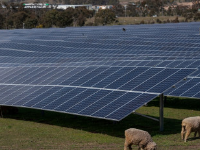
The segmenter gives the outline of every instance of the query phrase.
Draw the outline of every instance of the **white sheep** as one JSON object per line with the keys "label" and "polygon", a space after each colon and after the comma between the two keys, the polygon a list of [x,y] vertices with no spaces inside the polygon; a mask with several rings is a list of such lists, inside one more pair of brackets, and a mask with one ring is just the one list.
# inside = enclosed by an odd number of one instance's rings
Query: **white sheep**
{"label": "white sheep", "polygon": [[189,117],[182,120],[182,126],[181,135],[182,141],[183,139],[186,143],[188,136],[189,138],[189,136],[191,132],[195,132],[194,135],[195,138],[198,131],[199,136],[200,138],[200,116],[195,116],[197,117]]}
{"label": "white sheep", "polygon": [[134,128],[130,128],[130,129],[125,130],[125,139],[124,150],[132,150],[131,146],[133,145],[137,145],[139,146],[139,150],[156,150],[157,148],[157,146],[155,142],[153,142],[153,141],[150,134],[148,132]]}

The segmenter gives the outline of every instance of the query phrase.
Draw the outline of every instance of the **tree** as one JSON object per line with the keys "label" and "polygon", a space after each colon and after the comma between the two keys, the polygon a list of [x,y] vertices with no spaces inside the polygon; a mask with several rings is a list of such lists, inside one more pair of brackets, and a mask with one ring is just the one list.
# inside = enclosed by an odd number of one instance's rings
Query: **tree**
{"label": "tree", "polygon": [[169,7],[167,11],[167,15],[169,16],[173,16],[173,13],[171,7]]}
{"label": "tree", "polygon": [[52,10],[51,10],[45,13],[43,19],[43,23],[42,24],[46,27],[51,27],[56,25],[57,21],[57,17],[56,17],[58,13],[58,11],[54,9]]}
{"label": "tree", "polygon": [[194,18],[195,21],[200,20],[200,13],[195,13]]}
{"label": "tree", "polygon": [[4,19],[3,15],[0,14],[0,29],[3,29],[4,25],[3,22],[4,24]]}
{"label": "tree", "polygon": [[154,14],[156,13],[154,8],[152,8],[149,13],[149,17],[150,16],[156,15]]}
{"label": "tree", "polygon": [[22,28],[23,26],[23,22],[27,19],[28,15],[28,14],[22,11],[23,12],[18,12],[14,14],[13,15],[13,24],[15,28]]}
{"label": "tree", "polygon": [[175,11],[177,15],[181,15],[182,14],[181,11],[180,7],[178,5],[175,9]]}
{"label": "tree", "polygon": [[79,26],[83,26],[85,24],[86,18],[92,17],[93,15],[93,11],[90,11],[84,7],[77,7],[79,8],[75,8],[73,13],[74,25],[77,26],[78,25]]}
{"label": "tree", "polygon": [[38,22],[39,21],[35,18],[27,18],[24,23],[25,23],[25,28],[32,28],[36,27],[36,26]]}
{"label": "tree", "polygon": [[127,9],[127,15],[130,16],[134,17],[138,16],[138,14],[136,10],[136,6],[131,4],[128,4]]}
{"label": "tree", "polygon": [[116,4],[118,5],[114,5],[112,8],[113,11],[115,12],[116,16],[120,17],[124,17],[124,7],[120,4]]}
{"label": "tree", "polygon": [[56,21],[56,26],[61,27],[71,26],[73,22],[73,18],[72,14],[68,11],[67,10],[65,11],[58,12],[58,14],[56,15],[57,23]]}
{"label": "tree", "polygon": [[112,10],[108,9],[100,9],[99,11],[95,16],[95,22],[98,24],[96,21],[98,21],[96,20],[100,21],[101,24],[105,25],[106,24],[110,24],[114,22],[115,20],[116,22],[116,16],[114,12]]}

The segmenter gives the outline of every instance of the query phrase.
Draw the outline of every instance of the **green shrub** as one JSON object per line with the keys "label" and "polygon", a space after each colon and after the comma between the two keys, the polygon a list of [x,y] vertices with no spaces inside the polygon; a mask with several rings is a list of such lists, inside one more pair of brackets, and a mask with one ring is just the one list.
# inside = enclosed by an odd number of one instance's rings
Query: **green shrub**
{"label": "green shrub", "polygon": [[139,23],[141,24],[145,24],[144,20],[143,20]]}

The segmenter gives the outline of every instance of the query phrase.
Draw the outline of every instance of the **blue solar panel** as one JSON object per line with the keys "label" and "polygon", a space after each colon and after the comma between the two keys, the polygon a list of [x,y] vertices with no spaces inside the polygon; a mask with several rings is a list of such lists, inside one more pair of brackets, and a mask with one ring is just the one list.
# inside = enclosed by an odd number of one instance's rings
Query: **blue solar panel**
{"label": "blue solar panel", "polygon": [[80,94],[86,90],[87,89],[80,88],[74,89],[73,87],[73,89],[63,95],[62,95],[51,102],[42,108],[46,109],[50,109],[50,110],[54,109],[62,104],[68,100],[72,99]]}
{"label": "blue solar panel", "polygon": [[171,61],[163,61],[163,62],[157,65],[156,67],[165,67],[173,62]]}
{"label": "blue solar panel", "polygon": [[180,70],[171,75],[167,78],[162,81],[153,87],[148,90],[148,92],[155,92],[162,93],[166,90],[167,86],[168,88],[172,86],[179,81],[185,77],[185,74],[190,74],[195,70],[191,69],[184,69]]}
{"label": "blue solar panel", "polygon": [[112,113],[105,117],[108,118],[115,118],[119,120],[123,119],[123,117],[124,119],[126,115],[127,116],[132,112],[140,107],[144,104],[147,103],[156,97],[158,96],[151,94],[153,95],[142,93],[144,94],[140,94],[138,97],[134,98],[127,103],[123,105],[118,109]]}
{"label": "blue solar panel", "polygon": [[[127,104],[137,98],[141,93],[128,92],[96,89],[75,88],[69,87],[62,87],[56,86],[58,87],[48,86],[30,86],[14,85],[16,86],[8,85],[0,85],[1,89],[6,87],[10,94],[1,93],[0,96],[3,97],[0,102],[1,106],[7,104],[16,106],[34,108],[48,110],[52,110],[60,112],[64,112],[68,113],[101,118],[112,120],[121,120],[137,108],[142,106],[144,102],[149,101],[158,95],[152,94],[145,94],[150,96],[148,97],[140,97],[141,103],[136,105],[132,105],[132,110],[130,108],[121,114],[116,116],[117,109],[131,107]],[[115,116],[110,117],[109,114],[115,114]]]}
{"label": "blue solar panel", "polygon": [[[66,104],[62,105],[62,107],[65,107],[65,111],[72,113],[78,113],[82,110],[86,108],[91,105],[97,101],[100,101],[101,99],[105,99],[105,96],[111,93],[113,91],[108,91],[98,90],[98,91],[91,95],[90,95],[84,99],[85,98],[81,99],[81,101],[77,104],[72,106],[70,105],[71,106],[70,108],[68,104],[66,108]],[[119,94],[118,93],[123,93],[121,92],[117,92],[117,94],[116,92],[114,96],[116,97],[121,95]],[[107,104],[110,100],[111,99],[107,99]],[[101,104],[100,107],[103,107]],[[73,100],[72,100],[73,102],[75,101]],[[113,96],[112,98],[114,98]],[[69,103],[68,101],[67,103]]]}
{"label": "blue solar panel", "polygon": [[199,69],[200,65],[200,61],[195,61],[195,62],[188,66],[189,67],[197,68],[198,67]]}
{"label": "blue solar panel", "polygon": [[96,84],[92,85],[95,87],[103,88],[107,86],[109,84],[117,80],[118,79],[124,74],[128,73],[134,69],[136,68],[134,67],[123,67],[125,68],[121,68],[116,72],[114,73],[109,76],[108,76]]}
{"label": "blue solar panel", "polygon": [[[192,97],[199,92],[198,88],[195,87],[196,84],[197,86],[200,81],[200,79],[198,78],[188,78],[187,80],[183,80],[182,79],[181,84],[176,85],[167,91],[166,90],[166,95],[181,96],[186,97]],[[187,95],[188,93],[188,96]]]}
{"label": "blue solar panel", "polygon": [[191,74],[189,75],[192,77],[200,77],[200,69],[197,70]]}
{"label": "blue solar panel", "polygon": [[180,64],[175,67],[177,68],[186,68],[193,63],[195,62],[193,61],[185,61]]}
{"label": "blue solar panel", "polygon": [[141,75],[134,77],[136,78],[131,79],[131,80],[120,87],[120,89],[125,90],[131,90],[135,87],[136,87],[142,83],[143,82],[154,76],[156,74],[162,71],[164,69],[162,68],[148,68],[145,72],[140,74]]}
{"label": "blue solar panel", "polygon": [[43,86],[45,87],[34,87],[28,90],[30,92],[27,92],[23,93],[23,94],[20,98],[20,99],[15,102],[14,105],[18,106],[22,106],[30,100],[38,96],[44,92],[48,91],[49,87]]}
{"label": "blue solar panel", "polygon": [[181,64],[183,61],[175,61],[171,63],[166,66],[166,67],[173,68],[174,68]]}
{"label": "blue solar panel", "polygon": [[152,77],[148,79],[148,80],[143,83],[137,84],[139,85],[134,88],[131,90],[140,91],[146,91],[152,88],[153,86],[154,88],[154,85],[163,81],[164,79],[178,71],[179,70],[173,69],[167,69],[163,70],[160,72],[156,74]]}
{"label": "blue solar panel", "polygon": [[[94,89],[87,89],[83,91],[82,92],[75,95],[69,99],[67,99],[67,101],[60,105],[57,105],[55,109],[54,107],[55,110],[60,111],[64,111],[68,108],[71,107],[82,100],[83,99],[87,98],[89,96],[93,93],[97,91],[96,89],[92,90]],[[69,94],[71,94],[70,92]]]}
{"label": "blue solar panel", "polygon": [[108,86],[104,86],[107,88],[116,89],[120,88],[120,87],[134,78],[142,73],[148,69],[149,68],[143,67],[139,68],[136,68],[126,74],[122,74],[120,78],[115,80],[116,81],[111,82]]}
{"label": "blue solar panel", "polygon": [[199,83],[200,80],[198,80],[198,81],[194,86],[190,87],[184,92],[179,96],[188,97],[195,97],[196,94],[199,93],[200,85],[200,81]]}
{"label": "blue solar panel", "polygon": [[140,95],[139,93],[124,93],[124,94],[115,99],[111,101],[106,105],[102,108],[98,110],[97,109],[94,113],[93,112],[91,116],[100,117],[105,117],[105,118],[110,115],[113,111],[116,111],[116,109],[131,101],[131,100]]}
{"label": "blue solar panel", "polygon": [[[3,105],[9,105],[49,110],[114,120],[120,120],[142,105],[168,89],[167,94],[177,96],[196,97],[200,95],[198,90],[200,81],[198,80],[199,70],[192,74],[200,65],[199,38],[196,34],[199,30],[199,23],[188,23],[157,25],[125,26],[129,32],[123,32],[120,26],[72,28],[61,29],[21,30],[0,31],[5,38],[0,38],[0,71],[0,103]],[[184,80],[185,76],[188,79]]]}
{"label": "blue solar panel", "polygon": [[94,77],[98,75],[108,69],[108,67],[100,67],[90,72],[84,76],[83,76],[76,80],[71,83],[70,85],[77,86],[81,85],[88,81]]}
{"label": "blue solar panel", "polygon": [[84,86],[88,87],[89,85],[89,87],[94,85],[98,83],[100,81],[101,81],[110,75],[111,75],[121,69],[118,67],[110,67],[98,75],[90,79],[81,85]]}
{"label": "blue solar panel", "polygon": [[61,90],[62,87],[50,87],[52,88],[47,87],[45,88],[43,88],[40,90],[40,94],[36,95],[34,95],[34,97],[29,99],[26,103],[23,104],[23,106],[31,107],[40,101],[41,101],[50,95],[50,97],[52,93],[57,92],[60,90]]}

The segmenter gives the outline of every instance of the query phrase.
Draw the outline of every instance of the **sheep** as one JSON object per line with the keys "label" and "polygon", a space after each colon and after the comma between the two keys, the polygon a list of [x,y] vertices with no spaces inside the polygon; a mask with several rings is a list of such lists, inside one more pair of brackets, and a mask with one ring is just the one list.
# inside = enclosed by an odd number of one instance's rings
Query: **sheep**
{"label": "sheep", "polygon": [[199,136],[200,138],[200,116],[195,116],[197,117],[189,117],[182,120],[182,126],[181,135],[181,139],[185,141],[183,142],[186,142],[188,137],[189,137],[189,136],[191,132],[195,132],[194,135],[195,138],[198,131]]}
{"label": "sheep", "polygon": [[138,150],[156,150],[157,148],[157,146],[155,142],[153,142],[153,141],[150,134],[148,132],[134,128],[130,128],[130,129],[125,130],[125,139],[124,150],[132,150],[131,146],[133,145],[137,145],[139,146]]}

